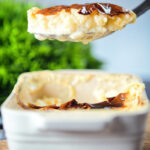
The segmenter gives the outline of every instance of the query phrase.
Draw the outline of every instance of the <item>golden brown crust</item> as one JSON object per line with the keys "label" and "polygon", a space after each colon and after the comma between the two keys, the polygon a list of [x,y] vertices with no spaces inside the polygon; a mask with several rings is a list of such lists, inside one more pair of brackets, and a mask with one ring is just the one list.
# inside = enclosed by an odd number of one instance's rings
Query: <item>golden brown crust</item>
{"label": "golden brown crust", "polygon": [[125,14],[130,13],[130,11],[121,7],[120,6],[108,3],[88,3],[86,4],[74,4],[70,6],[63,5],[51,7],[43,9],[38,11],[37,14],[50,15],[54,15],[63,10],[67,11],[65,12],[70,12],[71,9],[77,9],[79,10],[78,13],[84,15],[89,15],[95,13],[99,13],[106,14],[112,16],[121,14]]}
{"label": "golden brown crust", "polygon": [[99,109],[107,107],[113,108],[118,107],[124,107],[124,103],[126,99],[127,95],[126,93],[122,93],[118,94],[116,97],[108,98],[107,97],[107,101],[105,101],[98,103],[94,104],[84,103],[79,103],[74,99],[65,103],[64,103],[59,106],[54,105],[44,106],[39,106],[32,104],[28,104],[27,106],[24,104],[18,99],[18,103],[22,108],[27,109],[35,109],[42,110],[57,109],[61,110],[78,109]]}

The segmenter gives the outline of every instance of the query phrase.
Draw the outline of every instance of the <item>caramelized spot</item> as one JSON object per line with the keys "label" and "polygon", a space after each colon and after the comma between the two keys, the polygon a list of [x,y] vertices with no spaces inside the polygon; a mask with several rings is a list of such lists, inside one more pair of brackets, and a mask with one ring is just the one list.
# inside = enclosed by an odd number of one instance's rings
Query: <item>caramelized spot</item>
{"label": "caramelized spot", "polygon": [[143,102],[142,102],[140,103],[142,107],[145,103]]}
{"label": "caramelized spot", "polygon": [[76,100],[74,99],[70,101],[63,104],[62,103],[59,109],[64,110],[72,108],[77,108],[78,106],[78,104]]}
{"label": "caramelized spot", "polygon": [[125,100],[127,95],[126,93],[120,93],[120,94],[112,99],[107,98],[109,99],[108,100],[112,106],[119,107],[123,106]]}
{"label": "caramelized spot", "polygon": [[124,104],[124,102],[126,98],[126,93],[121,93],[115,97],[107,98],[108,101],[106,101],[94,104],[90,104],[91,108],[94,109],[100,108],[111,107],[122,107]]}
{"label": "caramelized spot", "polygon": [[30,108],[37,109],[58,109],[59,107],[55,105],[45,106],[39,106],[32,104],[28,104],[29,109]]}
{"label": "caramelized spot", "polygon": [[90,107],[88,103],[79,103],[74,99],[61,105],[59,109],[62,110],[72,109],[72,108],[76,109],[80,108],[85,109],[91,108]]}
{"label": "caramelized spot", "polygon": [[89,15],[95,12],[96,13],[106,14],[112,16],[122,14],[130,13],[129,10],[127,10],[119,6],[113,4],[107,3],[88,3],[86,4],[74,4],[70,6],[67,6],[63,5],[51,7],[43,9],[38,11],[37,14],[50,15],[54,15],[63,10],[67,11],[65,12],[69,12],[72,10],[70,9],[75,9],[79,10],[78,13],[82,15]]}

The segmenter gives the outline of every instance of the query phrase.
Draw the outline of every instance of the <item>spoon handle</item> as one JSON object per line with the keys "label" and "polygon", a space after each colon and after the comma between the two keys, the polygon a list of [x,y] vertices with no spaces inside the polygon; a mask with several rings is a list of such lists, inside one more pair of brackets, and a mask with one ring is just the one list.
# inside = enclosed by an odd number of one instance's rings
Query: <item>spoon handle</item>
{"label": "spoon handle", "polygon": [[134,9],[133,10],[137,16],[138,18],[140,16],[148,10],[150,9],[150,0],[146,0]]}

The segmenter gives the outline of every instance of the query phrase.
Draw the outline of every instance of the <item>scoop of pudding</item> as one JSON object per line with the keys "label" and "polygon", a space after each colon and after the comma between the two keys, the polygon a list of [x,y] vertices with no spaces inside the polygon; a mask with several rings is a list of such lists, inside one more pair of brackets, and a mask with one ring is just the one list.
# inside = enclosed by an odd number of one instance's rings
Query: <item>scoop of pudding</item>
{"label": "scoop of pudding", "polygon": [[28,32],[34,34],[36,39],[43,40],[47,39],[51,40],[56,39],[62,41],[70,41],[87,43],[94,40],[105,36],[117,30],[120,30],[130,23],[134,23],[136,18],[136,17],[135,13],[129,10],[116,5],[105,3],[92,3],[90,4],[84,4],[80,5],[78,4],[74,4],[70,6],[64,6],[64,5],[52,7],[40,10],[40,9],[35,7],[28,10]]}

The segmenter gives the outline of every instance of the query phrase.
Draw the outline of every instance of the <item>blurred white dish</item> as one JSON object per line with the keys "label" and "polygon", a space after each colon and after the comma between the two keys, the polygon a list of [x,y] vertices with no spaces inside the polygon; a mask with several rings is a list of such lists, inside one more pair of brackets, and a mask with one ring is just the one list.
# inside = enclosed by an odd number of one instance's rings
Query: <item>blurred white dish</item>
{"label": "blurred white dish", "polygon": [[[148,113],[149,108],[148,99],[146,106],[141,109],[134,111],[128,111],[124,112],[116,111],[84,111],[80,110],[74,111],[48,111],[50,112],[23,110],[16,102],[16,96],[14,90],[2,106],[2,113],[4,125],[5,130],[8,141],[8,145],[10,150],[47,150],[51,149],[56,150],[61,149],[70,150],[81,150],[85,149],[90,150],[96,149],[94,150],[140,150],[145,127],[146,118]],[[89,71],[83,70],[82,73],[89,74],[103,74],[99,71]],[[75,71],[60,71],[60,73],[68,73],[77,74],[81,72],[77,70]],[[30,72],[23,75],[30,78]]]}

